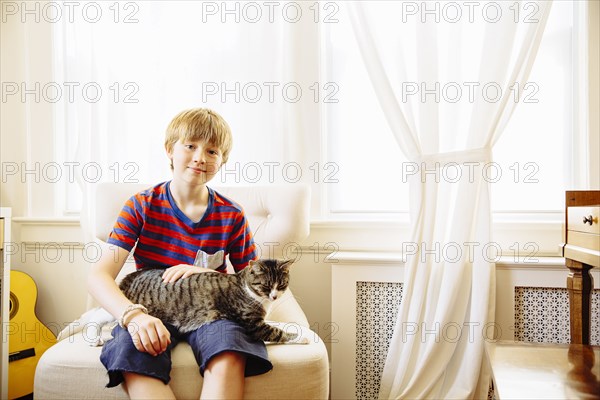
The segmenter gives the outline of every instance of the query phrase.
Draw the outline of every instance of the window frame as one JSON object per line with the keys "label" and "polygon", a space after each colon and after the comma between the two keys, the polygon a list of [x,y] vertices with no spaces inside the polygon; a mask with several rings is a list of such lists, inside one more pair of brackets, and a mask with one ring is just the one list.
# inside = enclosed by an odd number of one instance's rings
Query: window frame
{"label": "window frame", "polygon": [[[590,106],[588,92],[589,71],[588,66],[589,23],[588,2],[575,2],[573,7],[573,33],[571,37],[573,70],[573,111],[571,147],[564,165],[568,178],[565,190],[573,188],[589,188],[594,182],[590,162],[590,156],[587,150],[593,141],[588,128]],[[534,257],[562,257],[561,242],[564,238],[564,224],[565,212],[562,210],[492,211],[492,238],[502,246],[502,256],[514,257],[515,262],[521,262],[533,253]],[[316,224],[332,229],[346,229],[355,225],[395,232],[400,241],[407,240],[410,233],[409,212],[371,211],[360,210],[352,211],[334,211],[331,202],[331,187],[322,188],[321,199],[326,205],[321,208],[321,218]],[[322,127],[323,137],[321,141],[323,162],[329,161],[326,105],[321,104]],[[327,32],[321,32],[320,36],[321,60],[321,74],[327,77]],[[386,239],[384,235],[374,240]]]}
{"label": "window frame", "polygon": [[[588,3],[576,2],[574,6],[575,20],[572,41],[574,52],[574,106],[573,130],[576,134],[571,144],[571,160],[568,161],[573,188],[588,188],[593,175],[590,171],[589,155],[586,151],[590,142],[590,133],[588,129],[589,111],[587,83],[588,79]],[[494,211],[492,216],[494,236],[502,242],[510,243],[509,236],[514,236],[514,243],[527,243],[528,238],[539,238],[541,255],[559,256],[558,245],[555,238],[562,229],[564,218],[564,209],[554,211],[512,212]],[[382,227],[397,232],[401,239],[406,237],[410,225],[408,212],[361,211],[351,212],[332,211],[330,205],[332,185],[320,181],[312,185],[314,198],[312,220],[315,226],[339,229],[350,226],[362,226],[377,229]],[[55,160],[65,161],[69,139],[65,129],[67,114],[64,104],[54,104]],[[320,132],[315,137],[320,148],[320,161],[322,166],[329,161],[326,104],[320,102],[319,109]],[[54,71],[57,82],[64,75],[65,67],[61,35],[55,35]],[[62,216],[77,216],[79,212],[68,207],[67,202],[69,195],[68,188],[63,185],[59,190],[53,189]],[[322,30],[327,28],[321,23],[318,27],[320,72],[322,78],[326,76],[325,72],[327,56],[326,51],[326,36]],[[550,238],[547,232],[552,232]]]}

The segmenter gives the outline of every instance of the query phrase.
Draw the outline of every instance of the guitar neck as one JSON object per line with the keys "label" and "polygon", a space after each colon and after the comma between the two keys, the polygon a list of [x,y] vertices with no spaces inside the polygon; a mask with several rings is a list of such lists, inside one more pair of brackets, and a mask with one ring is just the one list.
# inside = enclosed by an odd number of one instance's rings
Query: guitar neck
{"label": "guitar neck", "polygon": [[26,349],[10,353],[9,354],[9,362],[11,362],[21,360],[27,358],[34,357],[36,356],[35,349],[36,348],[30,348]]}

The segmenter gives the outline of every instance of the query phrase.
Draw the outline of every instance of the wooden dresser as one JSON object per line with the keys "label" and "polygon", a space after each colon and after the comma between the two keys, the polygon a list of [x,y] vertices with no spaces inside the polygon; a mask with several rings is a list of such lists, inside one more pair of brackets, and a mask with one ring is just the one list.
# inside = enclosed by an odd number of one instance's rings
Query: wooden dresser
{"label": "wooden dresser", "polygon": [[600,191],[567,191],[565,205],[565,242],[562,246],[563,253],[569,273],[567,280],[567,287],[569,295],[571,343],[578,344],[589,344],[590,320],[590,311],[591,292],[593,288],[593,279],[589,271],[592,267],[600,268]]}
{"label": "wooden dresser", "polygon": [[516,399],[520,400],[529,399],[535,400],[544,399],[600,399],[600,347],[580,344],[522,343],[510,341],[488,342],[484,345],[492,371],[492,377],[494,388],[494,398],[499,400]]}

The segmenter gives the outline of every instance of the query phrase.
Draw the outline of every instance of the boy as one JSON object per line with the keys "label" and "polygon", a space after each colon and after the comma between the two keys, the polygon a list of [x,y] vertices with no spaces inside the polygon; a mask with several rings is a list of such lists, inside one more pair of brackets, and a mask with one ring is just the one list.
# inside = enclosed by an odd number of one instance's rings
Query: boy
{"label": "boy", "polygon": [[[146,313],[142,306],[132,304],[119,290],[114,280],[133,248],[137,268],[156,266],[166,267],[162,277],[165,282],[174,282],[197,273],[216,273],[210,269],[193,266],[199,248],[211,255],[222,250],[229,258],[236,272],[242,269],[256,257],[255,246],[242,208],[206,186],[227,160],[232,144],[231,131],[226,122],[214,111],[199,108],[185,111],[177,115],[168,126],[165,141],[166,152],[171,162],[173,179],[155,186],[133,196],[125,205],[108,239],[108,245],[115,248],[105,250],[100,260],[92,267],[88,282],[89,292],[122,323],[113,330],[114,339],[107,342],[102,350],[101,359],[109,374],[109,388],[123,382],[130,398],[161,399],[175,398],[169,385],[170,351],[181,339],[190,343],[204,378],[201,398],[243,398],[244,377],[264,373],[272,369],[264,343],[250,339],[238,325],[230,321],[216,321],[183,336],[173,327]],[[216,271],[225,272],[225,257],[223,263]]]}

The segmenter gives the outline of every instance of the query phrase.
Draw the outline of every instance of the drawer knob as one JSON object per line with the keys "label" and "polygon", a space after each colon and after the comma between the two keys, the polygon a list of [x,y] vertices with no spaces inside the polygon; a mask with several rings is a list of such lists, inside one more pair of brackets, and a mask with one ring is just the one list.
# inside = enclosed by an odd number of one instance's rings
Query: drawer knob
{"label": "drawer knob", "polygon": [[584,216],[583,218],[583,222],[584,224],[589,223],[589,225],[592,225],[593,223],[593,216],[591,215],[587,216],[588,217]]}

